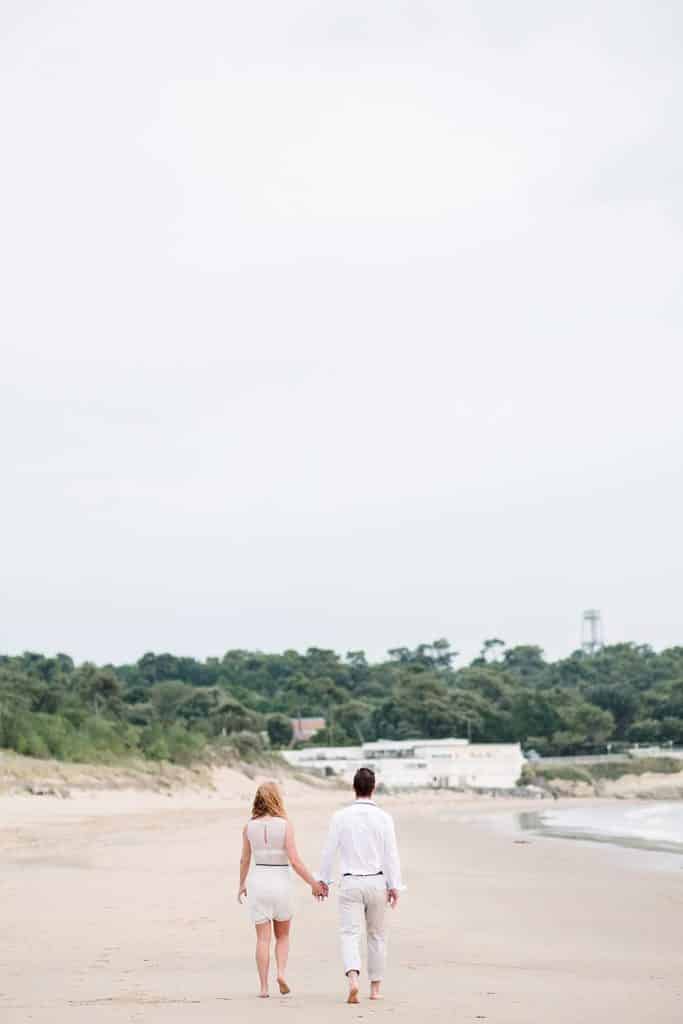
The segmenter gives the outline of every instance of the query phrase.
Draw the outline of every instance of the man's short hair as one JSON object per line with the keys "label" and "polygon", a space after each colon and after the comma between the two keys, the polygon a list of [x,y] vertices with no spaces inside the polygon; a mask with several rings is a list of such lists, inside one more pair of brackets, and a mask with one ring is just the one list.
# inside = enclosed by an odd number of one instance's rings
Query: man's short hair
{"label": "man's short hair", "polygon": [[371,796],[375,788],[375,772],[368,768],[359,768],[355,774],[353,782],[353,786],[357,797],[367,797]]}

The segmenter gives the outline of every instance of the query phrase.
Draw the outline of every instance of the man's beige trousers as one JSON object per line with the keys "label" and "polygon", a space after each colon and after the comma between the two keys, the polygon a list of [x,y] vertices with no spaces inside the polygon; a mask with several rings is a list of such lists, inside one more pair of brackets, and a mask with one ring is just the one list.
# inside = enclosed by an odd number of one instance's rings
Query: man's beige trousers
{"label": "man's beige trousers", "polygon": [[342,877],[340,886],[339,901],[340,931],[342,955],[345,972],[361,970],[360,942],[363,923],[367,934],[368,977],[370,981],[382,981],[384,973],[386,956],[385,937],[385,923],[387,903],[386,881],[383,875],[368,877]]}

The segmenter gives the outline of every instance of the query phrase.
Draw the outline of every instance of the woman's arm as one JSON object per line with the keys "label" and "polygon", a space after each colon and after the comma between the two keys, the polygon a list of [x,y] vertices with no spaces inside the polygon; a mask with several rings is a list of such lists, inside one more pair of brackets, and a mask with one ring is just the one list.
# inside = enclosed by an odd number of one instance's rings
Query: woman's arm
{"label": "woman's arm", "polygon": [[246,882],[251,860],[251,845],[247,837],[247,827],[245,826],[242,836],[242,850],[240,860],[240,874],[237,900],[240,904],[242,901],[242,897],[247,895]]}
{"label": "woman's arm", "polygon": [[291,865],[293,869],[312,890],[314,895],[317,897],[324,895],[324,887],[311,874],[308,870],[298,854],[293,827],[290,822],[287,822],[285,841],[285,847]]}

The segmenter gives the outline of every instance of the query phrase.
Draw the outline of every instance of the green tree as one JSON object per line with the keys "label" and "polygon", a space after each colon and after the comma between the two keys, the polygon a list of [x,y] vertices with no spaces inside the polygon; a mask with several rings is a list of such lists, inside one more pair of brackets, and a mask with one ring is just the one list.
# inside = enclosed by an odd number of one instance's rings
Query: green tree
{"label": "green tree", "polygon": [[603,746],[614,732],[614,719],[611,713],[600,709],[583,700],[573,700],[562,709],[563,728],[557,731],[553,737],[553,743],[558,753],[570,753],[575,751],[590,750]]}
{"label": "green tree", "polygon": [[611,685],[598,683],[586,689],[583,693],[589,702],[602,709],[610,712],[614,716],[616,736],[621,737],[625,736],[628,729],[636,717],[640,704],[639,693],[634,689],[626,685]]}
{"label": "green tree", "polygon": [[481,741],[520,740],[542,752],[567,754],[603,750],[607,741],[683,743],[683,645],[656,652],[646,644],[613,644],[590,656],[581,650],[555,662],[546,662],[539,646],[524,645],[502,650],[502,640],[485,640],[481,655],[465,668],[453,669],[454,653],[446,640],[393,649],[385,660],[370,664],[362,650],[350,651],[343,659],[330,649],[286,650],[281,655],[234,649],[220,658],[197,659],[150,652],[134,663],[115,666],[75,665],[66,653],[52,658],[33,651],[16,656],[0,655],[0,745],[37,756],[87,760],[124,756],[131,752],[172,759],[203,757],[206,743],[218,743],[222,734],[244,750],[257,750],[269,716],[323,715],[329,726],[315,739],[315,743],[358,744],[363,739],[458,735]]}
{"label": "green tree", "polygon": [[372,734],[370,719],[372,711],[372,705],[364,701],[352,700],[337,706],[334,710],[334,722],[344,733],[349,743],[360,744],[367,741]]}
{"label": "green tree", "polygon": [[546,666],[541,648],[533,645],[520,645],[503,651],[503,665],[507,671],[521,678],[530,680],[541,678],[545,672]]}
{"label": "green tree", "polygon": [[160,722],[167,725],[176,721],[179,717],[181,705],[186,701],[190,701],[195,695],[195,691],[192,686],[177,680],[167,680],[153,685],[150,690],[152,705]]}
{"label": "green tree", "polygon": [[266,727],[271,745],[276,748],[284,748],[291,745],[293,738],[293,728],[290,719],[284,715],[277,713],[266,716]]}
{"label": "green tree", "polygon": [[99,668],[93,664],[86,663],[74,672],[74,680],[84,702],[89,709],[90,713],[96,716],[101,714],[118,715],[122,712],[123,704],[121,683],[113,669],[107,668]]}

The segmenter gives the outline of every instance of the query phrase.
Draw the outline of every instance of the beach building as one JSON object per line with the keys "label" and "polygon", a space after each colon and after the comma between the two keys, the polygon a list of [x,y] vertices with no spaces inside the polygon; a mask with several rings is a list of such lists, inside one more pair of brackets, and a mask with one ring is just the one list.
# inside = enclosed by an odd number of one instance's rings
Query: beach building
{"label": "beach building", "polygon": [[312,747],[296,751],[286,751],[282,754],[294,767],[323,776],[336,776],[350,784],[357,768],[370,766],[375,772],[378,783],[392,789],[433,787],[441,788],[510,789],[517,784],[525,760],[519,743],[491,744],[470,743],[467,739],[449,738],[436,740],[420,739],[394,741],[381,740],[355,747]]}
{"label": "beach building", "polygon": [[313,738],[315,733],[325,728],[326,722],[324,717],[298,717],[290,719],[293,731],[293,738],[294,742],[306,742]]}

